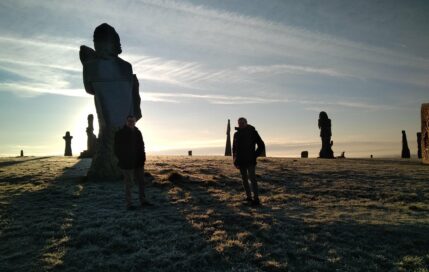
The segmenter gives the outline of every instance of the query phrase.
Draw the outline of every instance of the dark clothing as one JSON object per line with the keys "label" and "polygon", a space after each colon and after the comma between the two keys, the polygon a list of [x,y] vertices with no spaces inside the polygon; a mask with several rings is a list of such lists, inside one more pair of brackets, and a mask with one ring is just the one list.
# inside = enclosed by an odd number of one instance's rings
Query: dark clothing
{"label": "dark clothing", "polygon": [[[234,134],[233,145],[234,165],[241,168],[243,167],[254,166],[256,165],[256,158],[265,152],[265,145],[258,133],[252,125],[248,125],[244,128],[234,128],[238,131]],[[255,149],[255,145],[257,145],[257,149]]]}
{"label": "dark clothing", "polygon": [[118,158],[118,166],[122,169],[134,169],[138,168],[143,167],[146,159],[145,148],[142,135],[136,126],[133,130],[125,125],[123,128],[116,132],[115,137],[114,149],[116,157]]}

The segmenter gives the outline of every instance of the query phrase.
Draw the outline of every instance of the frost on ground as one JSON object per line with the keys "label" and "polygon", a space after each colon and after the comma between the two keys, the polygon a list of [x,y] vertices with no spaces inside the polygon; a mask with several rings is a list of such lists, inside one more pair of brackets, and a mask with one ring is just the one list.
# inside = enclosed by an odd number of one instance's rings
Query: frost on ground
{"label": "frost on ground", "polygon": [[[121,182],[90,182],[83,179],[91,160],[57,157],[0,158],[0,271],[268,271],[428,271],[429,263],[429,168],[414,160],[375,160],[357,159],[335,160],[266,158],[258,160],[258,175],[262,206],[257,208],[246,205],[238,171],[233,168],[230,157],[149,157],[146,170],[154,179],[148,179],[147,196],[155,206],[131,211],[125,209],[123,186]],[[137,205],[137,186],[133,197]]]}

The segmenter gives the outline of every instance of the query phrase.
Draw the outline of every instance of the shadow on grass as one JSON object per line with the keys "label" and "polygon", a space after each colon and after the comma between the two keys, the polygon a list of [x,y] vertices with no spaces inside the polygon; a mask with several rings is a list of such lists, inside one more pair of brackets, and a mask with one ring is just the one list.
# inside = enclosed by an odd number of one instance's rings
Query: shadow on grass
{"label": "shadow on grass", "polygon": [[46,157],[39,157],[28,159],[17,159],[12,161],[8,161],[0,162],[0,168],[4,167],[18,164],[27,162],[36,160],[40,160],[48,158],[51,158],[48,156],[44,156]]}
{"label": "shadow on grass", "polygon": [[203,234],[207,241],[231,263],[231,270],[261,271],[362,271],[413,270],[423,269],[429,265],[429,226],[424,224],[361,224],[352,220],[336,221],[328,223],[320,223],[308,217],[308,212],[313,209],[307,206],[299,208],[299,202],[291,202],[286,205],[294,205],[294,214],[288,214],[271,203],[264,203],[262,207],[254,208],[244,205],[236,205],[231,201],[222,198],[229,193],[229,186],[218,186],[215,182],[210,185],[202,181],[187,180],[176,183],[177,189],[172,192],[172,199],[182,202],[181,211],[194,228]]}
{"label": "shadow on grass", "polygon": [[[43,270],[44,261],[51,258],[56,258],[59,256],[51,256],[45,252],[63,233],[67,227],[76,194],[83,188],[81,184],[74,182],[64,182],[63,178],[70,178],[71,174],[71,170],[66,170],[61,176],[57,177],[53,181],[42,184],[33,184],[31,181],[24,185],[21,179],[19,183],[21,192],[10,198],[7,203],[2,203],[1,217],[0,248],[0,271],[36,271]],[[80,161],[75,166],[82,164],[84,162]],[[31,159],[31,160],[42,159],[42,158]],[[14,180],[10,180],[12,185]]]}

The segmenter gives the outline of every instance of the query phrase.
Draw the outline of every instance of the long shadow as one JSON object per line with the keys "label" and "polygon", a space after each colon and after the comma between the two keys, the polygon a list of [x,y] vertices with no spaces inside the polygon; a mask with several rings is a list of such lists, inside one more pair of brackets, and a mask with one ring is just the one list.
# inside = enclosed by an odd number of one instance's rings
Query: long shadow
{"label": "long shadow", "polygon": [[39,157],[28,159],[16,160],[12,161],[8,161],[0,162],[0,168],[4,167],[18,164],[27,162],[36,160],[40,160],[48,158],[51,158],[48,156],[44,156],[46,157]]}
{"label": "long shadow", "polygon": [[[53,262],[59,257],[54,254],[49,254],[45,251],[61,238],[63,232],[67,225],[66,219],[70,217],[70,213],[77,192],[83,188],[83,184],[76,183],[75,168],[85,164],[85,161],[80,161],[73,166],[54,179],[43,184],[33,184],[31,180],[24,186],[20,180],[21,192],[15,196],[11,197],[6,203],[2,203],[2,209],[0,213],[1,222],[0,227],[0,271],[46,271],[45,263]],[[15,184],[13,180],[10,180],[11,185]],[[43,158],[37,158],[31,160],[41,159]]]}
{"label": "long shadow", "polygon": [[[156,206],[130,211],[125,209],[124,189],[122,183],[105,183],[87,182],[84,188],[74,202],[71,219],[71,227],[66,230],[68,239],[66,243],[66,249],[61,263],[54,268],[60,271],[202,271],[202,267],[207,271],[226,271],[230,265],[200,234],[194,230],[190,224],[170,201],[168,191],[172,187],[168,184],[160,184],[155,182],[154,186],[148,187],[146,193],[150,200]],[[134,188],[133,198],[134,204],[138,204],[136,188]]]}
{"label": "long shadow", "polygon": [[[219,186],[214,183],[215,191],[201,181],[192,181],[186,180],[175,184],[181,189],[177,198],[187,198],[190,202],[182,207],[182,211],[187,218],[226,258],[231,261],[233,268],[238,270],[243,269],[270,271],[333,271],[337,270],[348,271],[383,271],[401,268],[405,270],[415,270],[422,269],[429,264],[429,235],[429,224],[386,224],[382,225],[364,224],[352,221],[338,221],[326,223],[311,220],[307,221],[303,211],[308,211],[308,207],[302,211],[302,218],[286,214],[281,210],[273,210],[268,204],[256,209],[245,206],[238,206],[232,207],[228,201],[219,199],[228,192],[228,186]],[[252,267],[243,267],[247,262]]]}

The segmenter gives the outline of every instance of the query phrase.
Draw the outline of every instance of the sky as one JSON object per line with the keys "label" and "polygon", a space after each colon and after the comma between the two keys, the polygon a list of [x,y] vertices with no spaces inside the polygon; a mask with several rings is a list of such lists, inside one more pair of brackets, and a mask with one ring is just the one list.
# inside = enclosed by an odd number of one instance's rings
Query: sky
{"label": "sky", "polygon": [[401,156],[402,130],[406,130],[411,153],[417,153],[416,133],[420,130],[420,108],[422,103],[429,102],[429,1],[364,0],[360,1],[329,0],[323,1],[254,0],[182,1],[143,0],[123,1],[47,1],[1,0],[0,6],[0,156],[16,156],[22,148],[26,155],[60,155],[64,153],[64,136],[66,131],[71,131],[73,154],[77,155],[86,148],[87,115],[95,112],[93,97],[85,92],[82,81],[82,66],[79,59],[79,45],[93,46],[92,37],[95,27],[105,22],[113,26],[120,35],[123,53],[119,56],[131,63],[140,83],[141,106],[143,117],[137,124],[143,134],[148,154],[186,155],[189,149],[196,155],[223,155],[226,138],[226,127],[228,118],[234,127],[238,118],[243,116],[256,128],[266,144],[268,156],[298,157],[303,150],[308,150],[311,157],[317,157],[321,144],[317,122],[320,110],[326,111],[332,121],[333,147],[336,157],[345,151],[347,157],[382,157]]}

